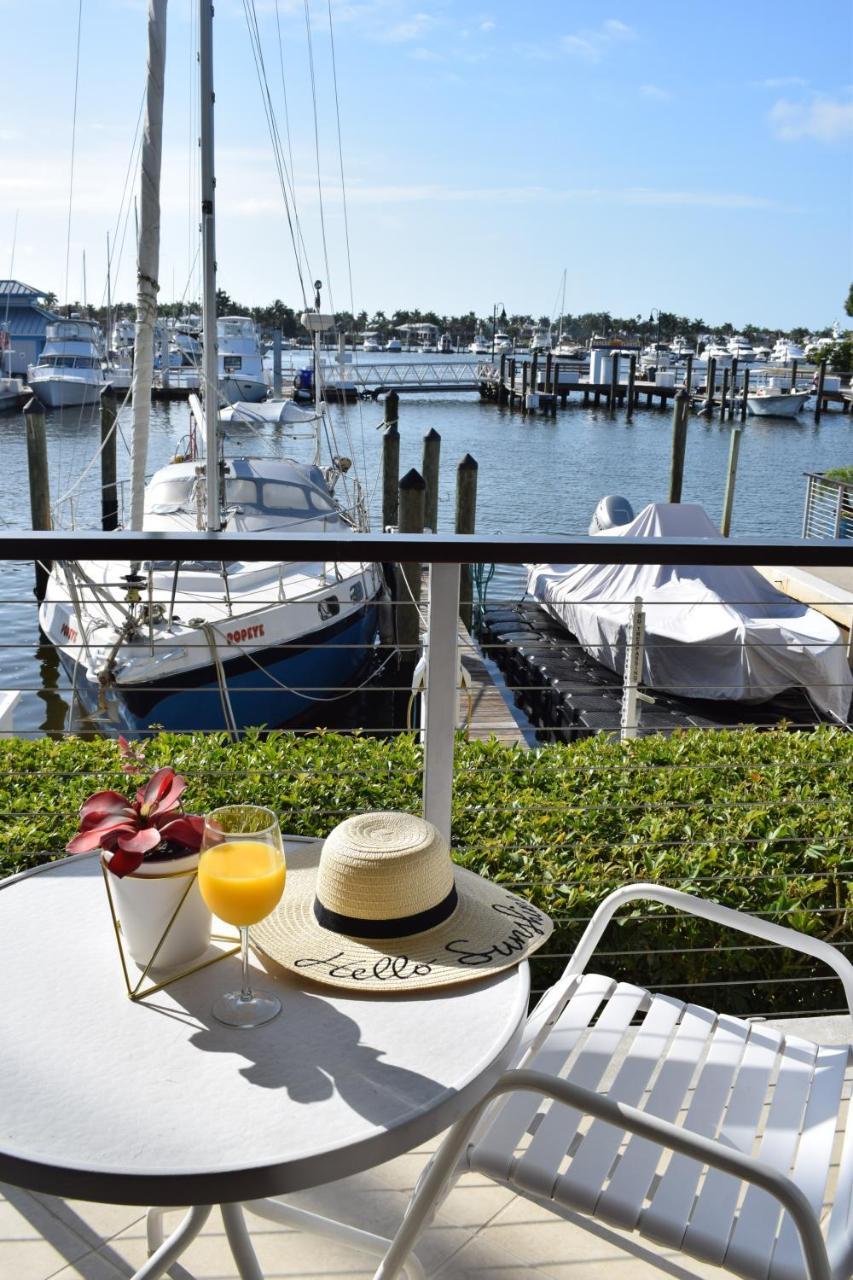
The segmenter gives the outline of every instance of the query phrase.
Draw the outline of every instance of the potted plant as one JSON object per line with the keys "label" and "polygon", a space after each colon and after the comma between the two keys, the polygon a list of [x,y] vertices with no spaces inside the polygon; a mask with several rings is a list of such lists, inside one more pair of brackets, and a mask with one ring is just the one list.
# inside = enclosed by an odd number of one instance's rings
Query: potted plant
{"label": "potted plant", "polygon": [[[80,830],[65,847],[70,854],[101,850],[101,860],[109,879],[108,886],[128,952],[137,964],[153,971],[182,967],[197,960],[209,946],[212,918],[200,895],[196,875],[205,819],[184,812],[180,801],[188,783],[170,767],[159,768],[131,800],[111,789],[92,794],[80,808]],[[138,773],[142,759],[141,752],[120,738],[125,773]]]}

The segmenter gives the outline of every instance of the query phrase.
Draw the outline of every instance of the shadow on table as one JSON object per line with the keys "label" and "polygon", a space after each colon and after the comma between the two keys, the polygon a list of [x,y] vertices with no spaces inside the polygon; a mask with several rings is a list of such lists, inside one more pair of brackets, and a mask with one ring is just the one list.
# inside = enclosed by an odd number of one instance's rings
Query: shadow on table
{"label": "shadow on table", "polygon": [[[249,1030],[225,1027],[212,1016],[211,1004],[216,995],[235,986],[236,963],[225,961],[208,972],[218,976],[214,990],[209,981],[185,980],[171,987],[169,1004],[154,996],[141,1003],[150,1013],[174,1017],[198,1027],[188,1038],[202,1052],[231,1054],[247,1061],[239,1067],[240,1074],[258,1088],[285,1089],[293,1101],[307,1105],[331,1098],[336,1090],[352,1109],[374,1124],[385,1126],[399,1117],[433,1104],[446,1087],[430,1077],[383,1061],[383,1050],[362,1042],[359,1023],[329,1002],[329,992],[313,992],[285,978],[274,983],[283,1005],[281,1014],[271,1022]],[[253,970],[252,981],[260,990],[274,982]],[[353,999],[354,1013],[363,1000]]]}

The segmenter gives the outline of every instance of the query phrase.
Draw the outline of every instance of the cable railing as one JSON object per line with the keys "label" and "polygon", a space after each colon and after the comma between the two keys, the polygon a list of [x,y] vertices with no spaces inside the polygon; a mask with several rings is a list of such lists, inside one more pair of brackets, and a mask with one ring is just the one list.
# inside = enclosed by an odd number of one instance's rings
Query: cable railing
{"label": "cable railing", "polygon": [[[75,708],[88,677],[82,659],[112,647],[106,621],[119,618],[82,582],[78,609],[103,613],[97,629],[50,644],[39,633],[31,564],[108,566],[97,583],[137,620],[126,645],[140,664],[159,646],[209,660],[204,683],[187,667],[182,686],[189,696],[163,739],[155,700],[174,690],[175,670],[153,668],[145,688],[154,710],[133,729],[153,767],[169,761],[185,772],[200,809],[239,797],[273,804],[291,834],[321,836],[355,809],[397,807],[422,811],[450,840],[460,862],[527,895],[555,918],[555,935],[534,961],[534,988],[541,991],[561,968],[601,897],[617,884],[649,879],[710,897],[853,947],[853,818],[849,812],[853,740],[843,720],[818,705],[844,682],[824,673],[760,704],[698,697],[688,678],[667,689],[650,684],[634,652],[634,721],[624,730],[631,646],[587,645],[523,592],[522,565],[802,566],[807,569],[853,570],[851,542],[688,539],[439,537],[434,535],[81,533],[0,533],[5,586],[0,597],[0,688],[18,693],[23,714],[11,730],[20,739],[50,738],[0,749],[0,863],[4,870],[60,855],[79,803],[90,791],[124,785],[114,738],[127,724],[107,713],[122,701],[121,679],[105,677],[88,708]],[[817,966],[771,947],[737,945],[711,928],[645,904],[613,927],[604,944],[613,972],[657,989],[757,1016],[842,1010],[839,993]],[[314,637],[333,669],[316,676],[310,662],[289,681],[265,666],[270,633],[245,635],[276,612],[319,620],[319,605],[340,590],[338,566],[380,566],[384,585],[365,635]],[[254,594],[229,599],[222,586],[222,563],[248,566],[318,564],[329,567],[322,592],[294,587],[291,599],[261,582]],[[216,566],[217,588],[192,591],[179,581],[171,608],[184,633],[171,632],[147,566],[165,562]],[[802,647],[801,640],[761,636],[697,639],[695,652],[720,656],[719,685],[727,683],[722,659],[739,647],[750,663]],[[514,565],[516,590],[491,599],[474,564]],[[224,696],[260,698],[261,714],[234,729],[224,714]],[[283,658],[312,653],[302,632],[272,637]],[[664,659],[683,646],[646,631],[645,654]],[[847,636],[819,640],[823,652],[847,660]],[[601,605],[624,610],[627,637],[634,600],[627,592]],[[704,604],[673,593],[668,603],[701,618]],[[298,715],[279,716],[277,709],[291,693],[302,697]],[[750,603],[738,576],[726,604]],[[363,659],[336,678],[334,667],[355,653]],[[415,565],[418,573],[400,576],[399,565]]]}

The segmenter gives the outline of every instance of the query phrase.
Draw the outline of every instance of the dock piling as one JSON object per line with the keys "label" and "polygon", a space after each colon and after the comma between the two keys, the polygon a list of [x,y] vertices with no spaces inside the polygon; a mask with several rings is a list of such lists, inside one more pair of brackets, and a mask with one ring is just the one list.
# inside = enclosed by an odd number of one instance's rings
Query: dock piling
{"label": "dock piling", "polygon": [[626,420],[631,423],[633,416],[635,393],[636,369],[636,354],[632,353],[629,358],[628,384],[627,395],[627,407]]}
{"label": "dock piling", "polygon": [[506,352],[501,352],[500,357],[498,391],[498,404],[506,404],[508,397],[506,387],[506,376],[507,356]]}
{"label": "dock piling", "polygon": [[741,427],[735,427],[731,433],[727,474],[721,522],[721,532],[723,536],[729,536],[730,531],[741,433]]}
{"label": "dock piling", "polygon": [[511,410],[515,409],[516,395],[516,361],[514,357],[509,360],[509,382],[510,386],[509,395],[509,405]]}
{"label": "dock piling", "polygon": [[385,429],[383,435],[382,491],[383,531],[398,523],[399,504],[398,499],[400,441],[398,423],[398,395],[393,391],[388,393],[385,400]]}
{"label": "dock piling", "polygon": [[686,358],[685,387],[689,395],[692,395],[693,352],[689,352]]}
{"label": "dock piling", "polygon": [[791,365],[791,376],[790,391],[793,392],[796,390],[796,386],[798,369],[798,360],[793,359]]}
{"label": "dock piling", "polygon": [[722,372],[721,400],[720,405],[720,421],[725,422],[727,417],[728,407],[728,397],[730,372],[728,368],[724,368]]}
{"label": "dock piling", "polygon": [[[44,406],[33,396],[24,408],[32,530],[49,530],[52,526]],[[35,596],[40,603],[44,598],[51,564],[35,561]]]}
{"label": "dock piling", "polygon": [[715,357],[709,357],[707,364],[706,387],[706,399],[703,412],[704,416],[710,418],[713,413],[714,402],[716,386],[716,361]]}
{"label": "dock piling", "polygon": [[619,367],[620,361],[620,351],[614,350],[611,354],[610,386],[609,389],[609,412],[611,417],[614,415],[616,406],[616,398],[618,386]]}
{"label": "dock piling", "polygon": [[[403,652],[403,658],[413,659],[419,643],[421,568],[420,562],[410,562],[397,566],[396,584],[397,638],[398,645]],[[422,476],[413,468],[399,481],[399,532],[404,533],[422,533],[424,526],[425,502],[425,484]]]}
{"label": "dock piling", "polygon": [[745,421],[747,414],[750,377],[750,370],[747,366],[744,371],[743,388],[740,409],[740,417],[741,423]]}
{"label": "dock piling", "polygon": [[816,423],[820,422],[823,406],[824,385],[827,361],[825,357],[820,363],[819,368],[817,390],[817,397],[814,415],[814,419]]}
{"label": "dock piling", "polygon": [[281,398],[282,392],[282,333],[280,327],[274,332],[273,339],[273,394],[276,399]]}
{"label": "dock piling", "polygon": [[669,503],[679,503],[681,499],[688,419],[687,408],[689,398],[686,390],[682,389],[677,392],[674,401],[672,425],[673,427]]}
{"label": "dock piling", "polygon": [[526,416],[528,411],[527,400],[529,380],[529,362],[524,361],[522,367],[522,401],[521,408],[523,416]]}
{"label": "dock piling", "polygon": [[423,439],[422,472],[425,485],[425,503],[424,526],[433,532],[437,532],[439,494],[438,496],[441,435],[432,427]]}
{"label": "dock piling", "polygon": [[728,420],[732,421],[734,417],[737,385],[738,363],[738,356],[733,356],[732,363],[730,385],[730,397],[728,411]]}
{"label": "dock piling", "polygon": [[116,430],[117,407],[116,398],[112,387],[109,383],[100,394],[101,476],[102,530],[107,531],[115,530],[118,525],[118,510]]}
{"label": "dock piling", "polygon": [[[470,534],[475,532],[478,462],[467,452],[457,465],[455,528],[456,534]],[[462,564],[460,568],[460,617],[466,629],[470,632],[473,618],[473,582],[471,564]]]}

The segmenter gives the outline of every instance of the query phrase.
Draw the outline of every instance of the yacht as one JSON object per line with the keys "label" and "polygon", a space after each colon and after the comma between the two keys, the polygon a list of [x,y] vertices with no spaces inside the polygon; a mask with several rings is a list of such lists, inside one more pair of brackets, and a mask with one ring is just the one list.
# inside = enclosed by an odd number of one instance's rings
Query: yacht
{"label": "yacht", "polygon": [[[547,327],[541,327],[534,332],[530,341],[529,348],[531,352],[541,352],[546,353],[552,349],[551,329]],[[505,350],[510,348],[497,345],[499,340],[506,337],[505,334],[496,335],[496,350]]]}
{"label": "yacht", "polygon": [[100,330],[93,322],[77,319],[66,319],[47,325],[46,342],[37,364],[28,367],[27,378],[30,388],[39,401],[49,407],[77,406],[96,403],[107,381],[103,370],[99,346]]}
{"label": "yacht", "polygon": [[717,371],[731,367],[733,356],[727,345],[725,345],[722,339],[718,340],[712,339],[702,353],[703,359],[707,362],[714,358]]}
{"label": "yacht", "polygon": [[453,342],[452,337],[448,332],[440,336],[438,349],[441,354],[449,354],[453,352]]}
{"label": "yacht", "polygon": [[117,352],[132,351],[135,343],[135,322],[128,318],[119,318],[113,323],[111,337],[111,349]]}
{"label": "yacht", "polygon": [[728,346],[728,350],[730,354],[738,359],[739,364],[751,362],[755,359],[755,351],[748,339],[741,335],[734,335],[729,341]]}
{"label": "yacht", "polygon": [[379,337],[377,331],[365,331],[363,338],[362,350],[370,353],[378,352],[382,349],[379,341]]}
{"label": "yacht", "polygon": [[255,324],[248,316],[221,317],[217,322],[219,389],[227,402],[258,402],[267,398],[268,388],[263,369],[259,338]]}
{"label": "yacht", "polygon": [[800,345],[786,338],[779,338],[770,353],[770,363],[780,365],[789,365],[795,360],[805,360],[805,352]]}
{"label": "yacht", "polygon": [[402,352],[402,344],[398,337],[392,337],[385,345],[385,350],[389,352]]}
{"label": "yacht", "polygon": [[472,353],[478,355],[486,355],[491,354],[491,343],[482,333],[478,333],[467,349]]}

